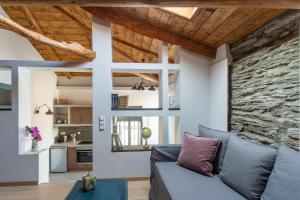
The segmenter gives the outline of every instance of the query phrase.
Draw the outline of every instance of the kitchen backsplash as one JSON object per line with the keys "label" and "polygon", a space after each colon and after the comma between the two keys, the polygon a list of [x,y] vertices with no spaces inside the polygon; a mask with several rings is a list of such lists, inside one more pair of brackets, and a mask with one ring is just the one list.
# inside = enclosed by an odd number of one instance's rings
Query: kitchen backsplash
{"label": "kitchen backsplash", "polygon": [[61,132],[65,132],[68,137],[68,141],[70,141],[72,140],[70,135],[74,133],[80,132],[80,135],[77,135],[76,139],[79,140],[92,140],[92,127],[59,127],[58,129],[59,135]]}

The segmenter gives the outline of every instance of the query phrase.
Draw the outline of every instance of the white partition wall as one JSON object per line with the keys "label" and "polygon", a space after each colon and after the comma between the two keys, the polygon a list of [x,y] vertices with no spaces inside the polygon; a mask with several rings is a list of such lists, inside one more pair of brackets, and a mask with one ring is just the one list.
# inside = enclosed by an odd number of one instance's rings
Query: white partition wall
{"label": "white partition wall", "polygon": [[[88,65],[93,67],[93,122],[94,166],[94,171],[99,178],[118,177],[142,177],[149,176],[150,171],[149,166],[150,151],[138,152],[111,152],[111,120],[112,116],[158,116],[161,120],[162,144],[169,144],[169,116],[180,116],[180,131],[180,139],[185,131],[193,133],[197,133],[197,125],[200,123],[208,126],[208,104],[209,70],[211,63],[211,59],[185,51],[180,50],[180,64],[168,64],[167,47],[163,46],[162,57],[162,63],[154,63],[150,64],[138,63],[112,63],[112,56],[111,29],[109,24],[104,24],[100,21],[93,22],[93,41],[94,49],[97,53],[97,58]],[[111,74],[113,70],[118,71],[134,70],[138,72],[159,71],[161,76],[160,87],[160,99],[163,110],[151,110],[131,111],[125,110],[119,111],[115,110],[111,110],[112,79]],[[168,74],[170,70],[178,70],[180,74],[179,88],[180,92],[180,110],[169,110],[168,89]],[[105,118],[105,127],[104,131],[99,131],[99,117]]]}
{"label": "white partition wall", "polygon": [[229,49],[229,45],[223,43],[217,50],[216,59],[213,60],[213,64],[210,68],[209,101],[209,114],[208,112],[209,120],[209,126],[210,128],[224,131],[228,131],[228,121],[229,91],[228,87],[229,77],[229,66],[232,60],[232,57]]}

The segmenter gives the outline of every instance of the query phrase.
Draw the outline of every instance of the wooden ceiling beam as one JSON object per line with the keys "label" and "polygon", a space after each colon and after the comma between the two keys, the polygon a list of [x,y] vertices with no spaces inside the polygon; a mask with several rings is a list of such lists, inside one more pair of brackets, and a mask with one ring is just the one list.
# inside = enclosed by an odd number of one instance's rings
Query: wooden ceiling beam
{"label": "wooden ceiling beam", "polygon": [[12,30],[17,33],[23,36],[31,39],[35,41],[40,42],[47,45],[67,51],[71,52],[75,54],[84,58],[90,59],[94,59],[96,56],[96,52],[93,51],[89,49],[82,47],[79,43],[75,43],[59,42],[50,38],[45,36],[45,35],[39,33],[28,29],[20,25],[12,20],[0,15],[0,23],[4,24],[6,26],[1,28],[3,28],[8,30]]}
{"label": "wooden ceiling beam", "polygon": [[131,73],[142,78],[146,80],[150,81],[154,83],[159,84],[159,82],[158,78],[147,74],[141,73]]}
{"label": "wooden ceiling beam", "polygon": [[160,56],[159,55],[158,53],[145,49],[133,44],[128,42],[116,37],[113,37],[113,41],[114,40],[125,45],[135,49],[139,51],[143,51],[145,53],[150,54],[156,57]]}
{"label": "wooden ceiling beam", "polygon": [[67,76],[67,75],[71,77],[71,78],[74,77],[92,77],[92,72],[65,72],[67,71],[61,72],[59,71],[54,73],[58,76]]}
{"label": "wooden ceiling beam", "polygon": [[180,6],[189,7],[193,6],[202,7],[230,7],[234,6],[241,7],[264,8],[279,9],[300,9],[300,0],[112,0],[51,0],[9,0],[0,0],[0,5],[6,6],[9,5],[18,6],[23,5],[57,5],[61,6],[65,5],[88,6],[114,7],[150,7],[154,6],[163,7],[182,7]]}
{"label": "wooden ceiling beam", "polygon": [[192,51],[211,58],[215,58],[216,52],[216,48],[198,41],[191,39],[170,31],[161,27],[157,26],[133,16],[126,12],[120,9],[116,8],[109,8],[91,7],[83,8],[88,11],[94,15],[99,18],[110,22],[116,24],[123,26],[133,31],[146,36],[153,38],[155,38],[168,43],[178,45],[190,51]]}
{"label": "wooden ceiling beam", "polygon": [[[31,12],[28,7],[24,6],[22,8],[23,12],[26,17],[30,22],[32,24],[33,28],[37,30],[40,34],[45,35],[44,31],[42,29],[35,18]],[[47,45],[46,44],[46,48],[50,57],[50,59],[54,61],[58,61],[61,60],[55,50],[51,47]]]}

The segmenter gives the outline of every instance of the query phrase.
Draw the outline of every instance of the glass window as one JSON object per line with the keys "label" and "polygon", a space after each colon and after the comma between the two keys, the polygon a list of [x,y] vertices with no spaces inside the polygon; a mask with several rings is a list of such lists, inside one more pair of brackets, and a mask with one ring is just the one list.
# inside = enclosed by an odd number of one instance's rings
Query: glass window
{"label": "glass window", "polygon": [[160,117],[139,117],[141,116],[135,117],[125,117],[112,117],[112,151],[138,151],[147,150],[151,149],[151,145],[160,144],[162,140],[161,133],[160,135],[162,129],[161,124],[161,120],[162,121]]}
{"label": "glass window", "polygon": [[11,110],[12,106],[11,98],[12,86],[12,73],[11,68],[7,67],[0,67],[0,110]]}
{"label": "glass window", "polygon": [[168,121],[169,125],[169,144],[180,144],[181,139],[180,132],[180,117],[178,116],[170,116]]}
{"label": "glass window", "polygon": [[169,109],[172,110],[179,110],[180,108],[180,81],[179,83],[180,74],[179,70],[169,70],[168,79],[168,87],[169,89],[168,93],[169,101]]}

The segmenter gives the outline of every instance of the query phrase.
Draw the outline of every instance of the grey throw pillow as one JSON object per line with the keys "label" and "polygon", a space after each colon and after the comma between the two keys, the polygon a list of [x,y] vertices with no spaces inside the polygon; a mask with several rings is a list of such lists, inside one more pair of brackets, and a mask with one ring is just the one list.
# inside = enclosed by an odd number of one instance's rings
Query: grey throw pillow
{"label": "grey throw pillow", "polygon": [[293,150],[286,146],[281,146],[278,153],[273,171],[272,172],[269,179],[265,190],[262,196],[261,200],[300,200],[300,153],[294,150]]}
{"label": "grey throw pillow", "polygon": [[238,136],[232,135],[231,134],[229,141],[220,177],[223,182],[239,193],[245,197],[250,200],[259,200],[264,190],[268,180],[270,174],[273,168],[275,162],[277,150],[240,139]]}
{"label": "grey throw pillow", "polygon": [[219,148],[214,161],[213,162],[213,172],[216,173],[220,173],[220,172],[222,168],[223,162],[228,144],[228,141],[231,134],[230,132],[221,131],[208,128],[204,126],[200,125],[198,127],[198,135],[202,137],[212,138],[216,138],[220,140],[221,142],[219,146]]}

